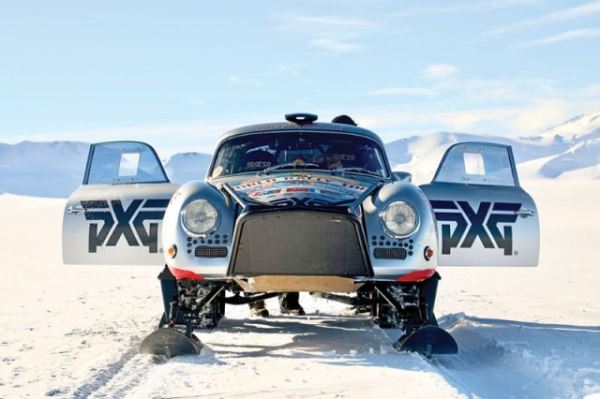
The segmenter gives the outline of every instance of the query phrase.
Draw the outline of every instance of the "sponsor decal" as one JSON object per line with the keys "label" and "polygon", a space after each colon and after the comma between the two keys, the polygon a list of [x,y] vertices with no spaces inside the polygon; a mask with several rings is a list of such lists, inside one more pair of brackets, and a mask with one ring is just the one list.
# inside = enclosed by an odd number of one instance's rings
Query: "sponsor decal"
{"label": "sponsor decal", "polygon": [[[485,248],[492,249],[496,248],[503,249],[503,254],[510,257],[513,253],[513,225],[516,221],[518,216],[516,212],[521,208],[521,203],[494,202],[480,202],[476,210],[466,201],[431,200],[431,204],[438,222],[441,227],[442,245],[442,254],[449,255],[453,248],[471,248],[477,238]],[[452,231],[452,222],[456,225]]]}
{"label": "sponsor decal", "polygon": [[[315,205],[323,205],[332,202],[355,199],[368,189],[368,187],[360,184],[360,182],[354,180],[307,175],[291,175],[262,179],[246,182],[241,182],[233,186],[234,190],[241,194],[245,195],[254,199],[268,202],[275,205],[306,205],[309,203]],[[299,195],[312,197],[312,201],[306,202],[299,197]]]}
{"label": "sponsor decal", "polygon": [[246,163],[246,167],[249,168],[267,168],[271,166],[271,162],[267,161],[249,161]]}
{"label": "sponsor decal", "polygon": [[[115,247],[122,236],[129,246],[147,246],[149,253],[158,253],[158,226],[164,216],[165,210],[169,202],[169,199],[133,199],[126,208],[120,200],[104,201],[106,200],[81,201],[81,205],[85,210],[85,219],[90,221],[88,233],[88,252],[96,253],[99,246]],[[149,221],[147,230],[143,224]]]}

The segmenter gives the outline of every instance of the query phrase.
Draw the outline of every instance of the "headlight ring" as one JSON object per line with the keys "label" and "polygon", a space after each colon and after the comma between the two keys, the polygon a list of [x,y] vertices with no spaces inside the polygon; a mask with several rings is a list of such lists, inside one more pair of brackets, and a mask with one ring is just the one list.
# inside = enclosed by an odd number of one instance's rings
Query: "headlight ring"
{"label": "headlight ring", "polygon": [[385,231],[390,235],[396,238],[403,238],[413,234],[418,230],[420,223],[419,215],[415,208],[409,203],[405,201],[394,201],[386,206],[384,210],[379,214]]}
{"label": "headlight ring", "polygon": [[191,202],[181,211],[181,223],[184,230],[189,234],[195,236],[203,236],[216,230],[220,222],[220,218],[219,213],[215,206],[205,199],[199,199]]}

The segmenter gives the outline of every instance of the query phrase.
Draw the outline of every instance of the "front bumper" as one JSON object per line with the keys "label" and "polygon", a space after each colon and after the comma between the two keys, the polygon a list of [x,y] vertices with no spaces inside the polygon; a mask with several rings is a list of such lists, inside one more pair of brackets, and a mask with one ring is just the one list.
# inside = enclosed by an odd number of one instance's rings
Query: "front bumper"
{"label": "front bumper", "polygon": [[[170,204],[163,222],[162,242],[165,247],[176,243],[178,250],[176,258],[165,255],[166,264],[172,268],[191,272],[209,279],[228,280],[264,276],[329,276],[350,278],[356,281],[395,280],[400,276],[419,270],[436,268],[437,256],[427,261],[423,258],[423,249],[428,246],[436,249],[436,234],[429,208],[421,210],[421,228],[412,236],[395,242],[390,238],[382,239],[381,223],[377,210],[369,201],[365,201],[362,207],[354,211],[342,206],[334,207],[271,207],[249,206],[237,217],[233,206],[222,209],[222,220],[218,229],[206,237],[191,237],[181,228],[179,215],[183,204],[177,199]],[[399,252],[400,256],[386,256],[387,252]]]}

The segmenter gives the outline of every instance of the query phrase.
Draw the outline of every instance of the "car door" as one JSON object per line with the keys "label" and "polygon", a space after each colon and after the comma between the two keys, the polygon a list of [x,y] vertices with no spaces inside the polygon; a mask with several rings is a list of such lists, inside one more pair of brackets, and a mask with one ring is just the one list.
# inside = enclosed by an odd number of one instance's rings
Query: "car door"
{"label": "car door", "polygon": [[447,150],[431,183],[421,187],[431,203],[436,220],[438,236],[438,261],[441,266],[537,266],[539,251],[539,221],[536,206],[530,195],[520,186],[511,146],[497,144],[468,142],[456,144]]}
{"label": "car door", "polygon": [[177,186],[170,182],[154,149],[145,143],[126,141],[93,144],[90,148],[83,184],[69,197],[63,216],[62,247],[64,264],[128,265],[163,265],[164,261],[160,230],[165,210]]}

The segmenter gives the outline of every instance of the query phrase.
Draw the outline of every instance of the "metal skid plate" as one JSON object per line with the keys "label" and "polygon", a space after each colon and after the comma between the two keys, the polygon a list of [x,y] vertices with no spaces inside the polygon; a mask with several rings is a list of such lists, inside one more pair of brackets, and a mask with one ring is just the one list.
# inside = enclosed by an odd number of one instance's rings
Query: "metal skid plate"
{"label": "metal skid plate", "polygon": [[163,355],[169,358],[172,357],[184,355],[199,355],[202,345],[200,341],[192,335],[192,338],[188,338],[184,334],[173,328],[161,328],[154,331],[143,340],[140,346],[140,353],[145,354]]}

